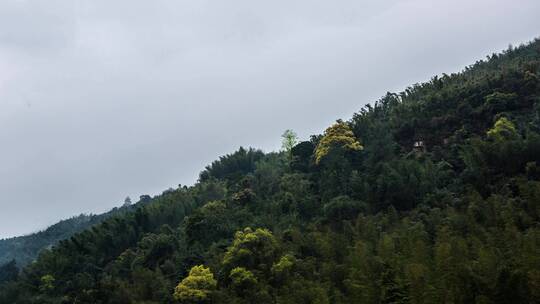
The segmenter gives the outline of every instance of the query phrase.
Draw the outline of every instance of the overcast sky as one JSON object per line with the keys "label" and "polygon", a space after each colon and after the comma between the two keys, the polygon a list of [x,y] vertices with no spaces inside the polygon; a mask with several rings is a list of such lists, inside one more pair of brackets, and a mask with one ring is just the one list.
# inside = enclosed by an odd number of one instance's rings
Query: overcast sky
{"label": "overcast sky", "polygon": [[326,0],[258,1],[254,0],[88,1],[27,1],[1,0],[0,5],[0,238],[33,232],[61,219],[82,213],[98,213],[119,205],[127,195],[137,199],[140,194],[156,194],[169,187],[194,183],[200,170],[212,160],[241,146],[253,146],[268,151],[279,149],[282,130],[292,128],[303,138],[321,131],[337,118],[348,118],[363,106],[390,91],[399,91],[416,82],[426,81],[435,74],[455,72],[493,52],[530,40],[540,35],[540,0]]}

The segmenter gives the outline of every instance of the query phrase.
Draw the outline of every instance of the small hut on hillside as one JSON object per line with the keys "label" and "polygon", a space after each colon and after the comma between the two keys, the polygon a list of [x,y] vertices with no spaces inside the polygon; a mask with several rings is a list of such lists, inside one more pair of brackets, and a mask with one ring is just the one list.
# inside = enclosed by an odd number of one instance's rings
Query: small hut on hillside
{"label": "small hut on hillside", "polygon": [[413,150],[416,152],[424,152],[426,151],[426,147],[425,143],[422,139],[418,139],[414,142],[413,146]]}

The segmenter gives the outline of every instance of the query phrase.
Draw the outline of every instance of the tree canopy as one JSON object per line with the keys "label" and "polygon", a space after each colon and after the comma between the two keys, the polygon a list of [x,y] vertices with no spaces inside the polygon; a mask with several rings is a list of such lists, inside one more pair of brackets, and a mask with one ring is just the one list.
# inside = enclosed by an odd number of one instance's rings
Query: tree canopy
{"label": "tree canopy", "polygon": [[207,268],[202,265],[198,265],[191,268],[189,275],[180,282],[175,289],[174,294],[174,298],[178,300],[182,303],[204,303],[209,301],[212,293],[217,288],[217,283],[212,272]]}
{"label": "tree canopy", "polygon": [[358,138],[355,137],[351,129],[348,124],[342,121],[339,121],[334,124],[325,130],[324,134],[317,146],[315,152],[315,161],[317,164],[321,162],[322,159],[330,153],[332,149],[341,149],[353,151],[359,151],[363,149],[363,147],[360,143]]}

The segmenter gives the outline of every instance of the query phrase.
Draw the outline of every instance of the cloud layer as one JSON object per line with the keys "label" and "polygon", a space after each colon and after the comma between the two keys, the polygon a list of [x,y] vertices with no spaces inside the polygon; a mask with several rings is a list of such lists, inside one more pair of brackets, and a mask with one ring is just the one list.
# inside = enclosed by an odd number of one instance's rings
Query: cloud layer
{"label": "cloud layer", "polygon": [[412,83],[428,80],[434,74],[457,71],[490,53],[503,49],[510,43],[526,42],[540,34],[540,2],[536,0],[507,1],[499,0],[398,0],[333,1],[311,0],[265,1],[242,0],[224,1],[76,1],[41,1],[7,0],[0,3],[0,209],[0,237],[29,233],[63,218],[83,212],[101,212],[120,204],[126,195],[154,194],[179,183],[192,184],[205,164],[241,145],[273,150],[279,147],[280,133],[287,128],[293,128],[303,137],[320,132],[336,118],[346,118],[387,91],[400,90]]}

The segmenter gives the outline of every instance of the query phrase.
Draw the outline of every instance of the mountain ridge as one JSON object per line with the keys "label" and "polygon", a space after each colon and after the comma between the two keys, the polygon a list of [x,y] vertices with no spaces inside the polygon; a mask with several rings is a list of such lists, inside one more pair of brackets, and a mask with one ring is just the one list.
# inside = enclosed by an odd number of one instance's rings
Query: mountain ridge
{"label": "mountain ridge", "polygon": [[116,207],[106,212],[97,214],[82,214],[61,220],[39,231],[19,236],[4,238],[0,239],[0,266],[15,260],[17,267],[24,267],[36,258],[41,250],[49,248],[49,249],[60,241],[68,238],[77,233],[93,226],[112,216],[120,215],[127,212],[131,212],[136,208],[142,206],[147,199],[145,194],[141,200],[135,204]]}

